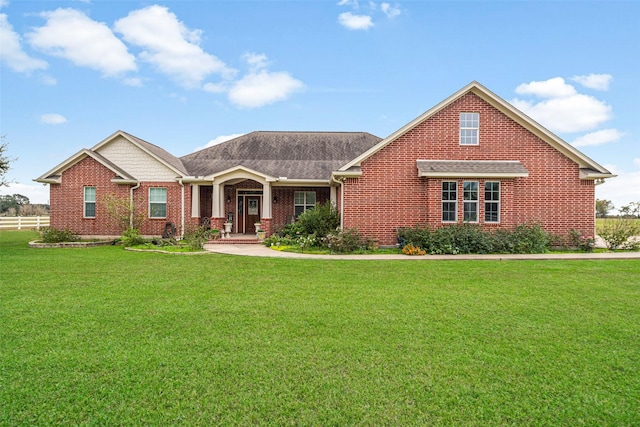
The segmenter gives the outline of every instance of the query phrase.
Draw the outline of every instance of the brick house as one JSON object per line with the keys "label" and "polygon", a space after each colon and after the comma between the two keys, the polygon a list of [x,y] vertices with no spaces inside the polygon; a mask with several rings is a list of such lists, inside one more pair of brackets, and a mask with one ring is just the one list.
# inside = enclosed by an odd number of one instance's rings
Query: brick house
{"label": "brick house", "polygon": [[50,184],[51,226],[58,228],[68,228],[82,235],[118,235],[119,231],[108,221],[102,198],[108,193],[129,199],[146,217],[141,230],[144,235],[161,235],[167,222],[173,222],[180,230],[206,221],[216,228],[232,217],[234,233],[253,234],[255,221],[269,234],[315,204],[333,201],[340,212],[342,228],[357,228],[363,235],[377,240],[383,245],[395,244],[398,227],[426,224],[437,227],[465,222],[493,228],[510,228],[523,223],[539,223],[549,232],[563,234],[574,228],[587,236],[595,235],[595,186],[613,174],[476,82],[472,82],[383,140],[365,132],[254,132],[179,158],[152,144],[121,131],[116,132],[92,148],[81,151],[34,181]]}

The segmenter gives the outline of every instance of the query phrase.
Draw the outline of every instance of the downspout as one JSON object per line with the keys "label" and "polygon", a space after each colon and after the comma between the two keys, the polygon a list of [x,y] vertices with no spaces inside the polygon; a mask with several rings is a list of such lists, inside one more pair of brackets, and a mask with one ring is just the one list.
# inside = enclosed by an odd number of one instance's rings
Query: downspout
{"label": "downspout", "polygon": [[184,234],[185,220],[185,187],[182,179],[181,177],[178,181],[178,182],[181,187],[181,224],[180,239],[182,239]]}
{"label": "downspout", "polygon": [[340,205],[341,209],[340,222],[340,231],[344,230],[344,177],[340,180],[336,180],[332,173],[331,180],[340,185]]}
{"label": "downspout", "polygon": [[133,219],[134,213],[134,207],[133,192],[140,187],[141,183],[139,181],[136,185],[130,188],[130,198],[129,219],[129,225],[130,229],[133,229],[133,223],[134,217]]}

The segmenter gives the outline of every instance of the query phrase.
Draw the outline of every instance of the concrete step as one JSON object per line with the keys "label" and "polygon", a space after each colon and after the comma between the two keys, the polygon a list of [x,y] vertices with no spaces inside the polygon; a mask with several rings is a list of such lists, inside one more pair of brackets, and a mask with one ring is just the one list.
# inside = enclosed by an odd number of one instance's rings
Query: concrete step
{"label": "concrete step", "polygon": [[206,243],[211,244],[234,244],[232,245],[239,244],[260,244],[257,238],[245,237],[232,237],[227,239],[219,239],[211,240]]}

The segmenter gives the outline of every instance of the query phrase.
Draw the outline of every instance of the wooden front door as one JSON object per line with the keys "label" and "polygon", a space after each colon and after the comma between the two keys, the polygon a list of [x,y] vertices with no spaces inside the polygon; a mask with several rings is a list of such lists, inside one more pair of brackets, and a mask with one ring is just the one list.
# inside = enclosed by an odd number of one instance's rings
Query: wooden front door
{"label": "wooden front door", "polygon": [[256,229],[254,225],[256,222],[260,222],[260,197],[254,196],[247,196],[245,206],[246,211],[245,220],[245,224],[244,233],[255,233]]}

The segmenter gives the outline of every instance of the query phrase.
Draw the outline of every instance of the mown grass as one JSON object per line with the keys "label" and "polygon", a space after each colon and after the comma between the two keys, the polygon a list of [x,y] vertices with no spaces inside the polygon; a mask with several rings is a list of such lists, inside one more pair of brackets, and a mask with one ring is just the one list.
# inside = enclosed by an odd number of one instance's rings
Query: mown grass
{"label": "mown grass", "polygon": [[82,249],[28,249],[29,232],[0,232],[0,425],[579,425],[640,425],[640,262],[632,260],[590,261],[412,261],[301,260],[237,257],[220,255],[188,256],[128,252],[117,246]]}

